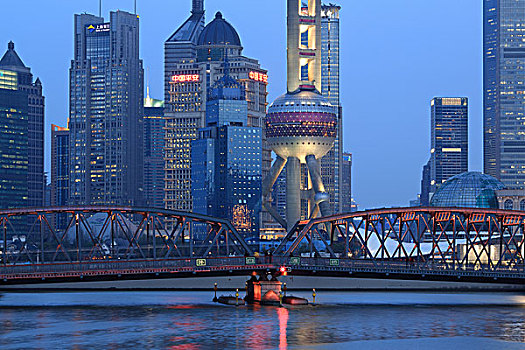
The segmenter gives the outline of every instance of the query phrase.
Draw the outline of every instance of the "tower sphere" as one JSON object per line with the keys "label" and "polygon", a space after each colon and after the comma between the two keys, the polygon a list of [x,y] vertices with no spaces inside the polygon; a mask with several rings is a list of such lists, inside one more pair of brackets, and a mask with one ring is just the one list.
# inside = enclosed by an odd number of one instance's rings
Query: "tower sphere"
{"label": "tower sphere", "polygon": [[332,147],[336,137],[337,129],[337,123],[336,108],[329,103],[323,96],[314,90],[301,90],[297,92],[284,94],[278,98],[269,106],[265,124],[267,141],[274,152],[282,158],[295,157],[299,158],[304,164],[306,156],[313,155],[317,158],[323,157]]}

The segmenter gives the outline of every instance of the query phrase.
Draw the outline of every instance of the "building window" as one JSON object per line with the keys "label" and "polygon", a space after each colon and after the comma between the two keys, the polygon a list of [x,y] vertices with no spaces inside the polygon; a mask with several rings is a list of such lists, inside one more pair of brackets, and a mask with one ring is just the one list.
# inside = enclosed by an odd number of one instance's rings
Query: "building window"
{"label": "building window", "polygon": [[525,199],[523,200],[521,200],[520,203],[520,209],[521,211],[525,211]]}
{"label": "building window", "polygon": [[513,201],[509,199],[504,202],[504,209],[507,210],[512,210],[513,208]]}

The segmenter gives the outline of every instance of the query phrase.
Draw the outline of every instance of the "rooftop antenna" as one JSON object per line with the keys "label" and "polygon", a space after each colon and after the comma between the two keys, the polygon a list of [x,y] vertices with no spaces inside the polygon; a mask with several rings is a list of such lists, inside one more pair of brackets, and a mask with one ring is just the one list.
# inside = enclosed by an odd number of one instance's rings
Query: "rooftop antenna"
{"label": "rooftop antenna", "polygon": [[102,0],[99,0],[99,17],[102,17]]}
{"label": "rooftop antenna", "polygon": [[137,0],[134,0],[134,13],[136,16],[137,12]]}

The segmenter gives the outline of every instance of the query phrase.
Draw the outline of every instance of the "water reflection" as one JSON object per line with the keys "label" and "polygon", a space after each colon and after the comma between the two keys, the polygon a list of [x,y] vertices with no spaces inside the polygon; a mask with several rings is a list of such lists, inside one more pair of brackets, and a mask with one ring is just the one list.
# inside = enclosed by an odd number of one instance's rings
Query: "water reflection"
{"label": "water reflection", "polygon": [[278,308],[277,311],[279,322],[279,348],[280,350],[287,349],[287,326],[289,315],[289,311],[285,308]]}
{"label": "water reflection", "polygon": [[[39,348],[70,348],[79,349],[103,347],[109,349],[142,348],[205,349],[210,348],[233,349],[285,349],[315,344],[388,339],[464,337],[484,337],[519,342],[525,342],[525,296],[507,294],[473,295],[435,295],[416,293],[401,293],[394,295],[386,293],[322,293],[320,306],[275,308],[255,306],[229,307],[209,302],[211,294],[206,292],[184,293],[112,293],[10,294],[0,300],[0,349]],[[435,302],[446,299],[448,303]]]}

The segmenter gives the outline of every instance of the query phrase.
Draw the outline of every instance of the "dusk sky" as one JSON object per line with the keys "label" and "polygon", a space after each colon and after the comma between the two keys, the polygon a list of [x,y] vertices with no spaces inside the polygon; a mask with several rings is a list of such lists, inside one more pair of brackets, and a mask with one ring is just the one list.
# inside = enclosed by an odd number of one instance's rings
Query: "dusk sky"
{"label": "dusk sky", "polygon": [[[473,0],[364,0],[338,0],[341,7],[341,90],[344,118],[344,149],[354,154],[353,181],[353,195],[361,208],[404,206],[419,193],[422,166],[428,161],[430,145],[430,100],[437,96],[462,96],[470,98],[470,170],[481,171],[482,164],[482,2]],[[13,40],[22,59],[42,81],[46,100],[46,168],[49,172],[49,140],[51,123],[65,126],[68,115],[68,72],[73,51],[73,14],[85,12],[98,14],[98,0],[9,0],[2,3],[3,16],[0,22],[0,49],[2,56],[9,41]],[[286,90],[286,51],[285,46],[286,0],[205,0],[208,23],[219,9],[240,35],[246,56],[258,59],[263,67],[269,70],[269,103]],[[148,73],[152,97],[163,99],[163,43],[188,16],[192,0],[138,0],[138,13],[141,19],[141,56]],[[104,0],[103,15],[107,20],[110,10],[133,11],[133,0]]]}

